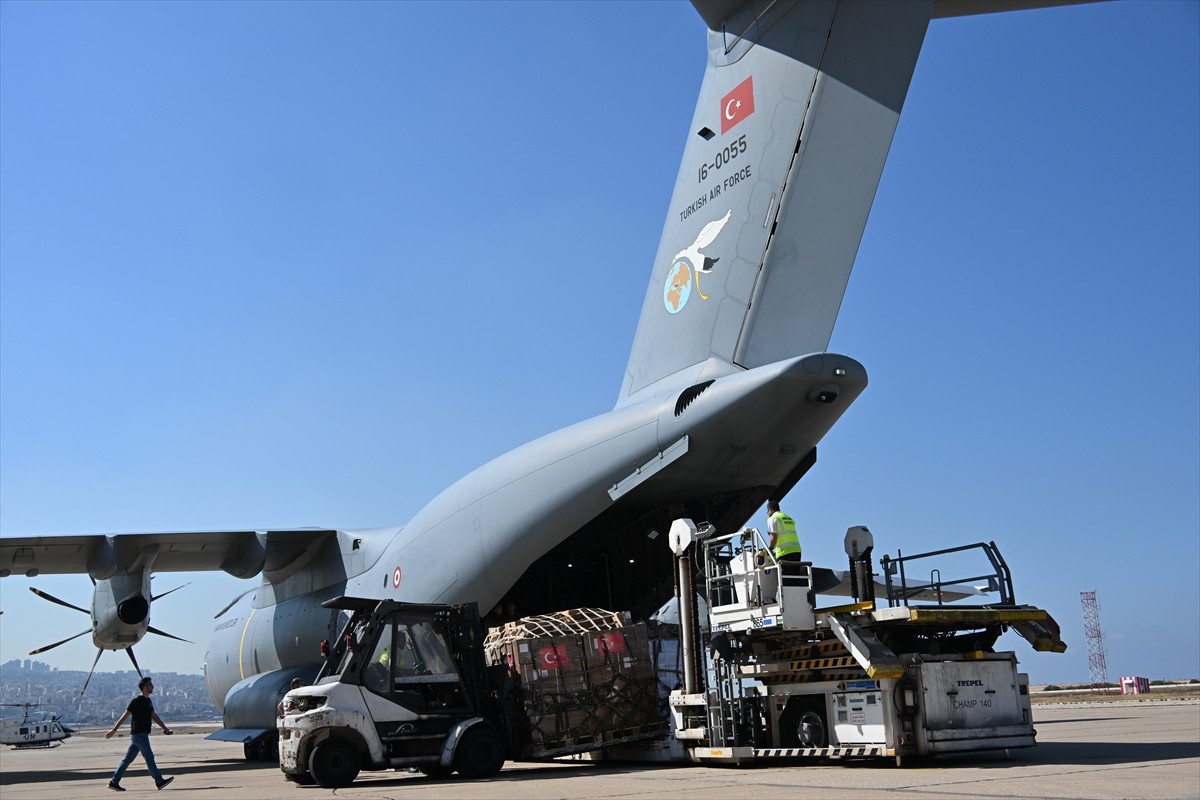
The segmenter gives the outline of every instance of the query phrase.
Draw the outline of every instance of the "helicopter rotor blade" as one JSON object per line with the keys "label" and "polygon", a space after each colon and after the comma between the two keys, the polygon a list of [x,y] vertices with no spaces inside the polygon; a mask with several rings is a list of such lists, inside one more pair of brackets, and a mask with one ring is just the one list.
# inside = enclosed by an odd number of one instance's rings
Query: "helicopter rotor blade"
{"label": "helicopter rotor blade", "polygon": [[185,639],[165,632],[152,626],[148,626],[147,631],[151,633],[168,638],[189,643],[195,643],[190,640]]}
{"label": "helicopter rotor blade", "polygon": [[38,589],[34,587],[29,587],[30,591],[40,597],[53,603],[67,607],[81,612],[87,614],[89,611],[80,607],[62,600]]}
{"label": "helicopter rotor blade", "polygon": [[29,655],[34,655],[42,653],[52,649],[60,645],[91,632],[90,627],[89,629],[49,645],[30,651]]}
{"label": "helicopter rotor blade", "polygon": [[97,653],[91,668],[80,693],[81,698],[86,691],[86,689],[94,672],[97,663],[103,651],[103,649],[98,648]]}

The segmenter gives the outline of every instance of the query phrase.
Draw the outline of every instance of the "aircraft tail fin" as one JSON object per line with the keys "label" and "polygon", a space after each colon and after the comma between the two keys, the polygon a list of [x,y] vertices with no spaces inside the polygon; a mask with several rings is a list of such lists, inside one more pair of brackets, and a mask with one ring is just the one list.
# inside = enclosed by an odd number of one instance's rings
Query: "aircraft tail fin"
{"label": "aircraft tail fin", "polygon": [[715,19],[713,8],[726,13],[720,26],[709,31],[709,59],[617,405],[688,386],[720,375],[826,349],[932,11],[931,1],[822,0],[796,4],[780,2],[698,3],[705,20]]}

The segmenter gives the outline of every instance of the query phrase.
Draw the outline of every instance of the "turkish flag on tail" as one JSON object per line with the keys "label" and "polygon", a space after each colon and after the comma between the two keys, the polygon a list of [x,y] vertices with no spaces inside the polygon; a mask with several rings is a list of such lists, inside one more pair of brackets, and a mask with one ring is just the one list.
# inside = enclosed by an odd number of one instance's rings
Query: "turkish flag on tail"
{"label": "turkish flag on tail", "polygon": [[741,121],[753,113],[754,109],[753,82],[752,75],[726,95],[721,102],[721,133],[725,133]]}

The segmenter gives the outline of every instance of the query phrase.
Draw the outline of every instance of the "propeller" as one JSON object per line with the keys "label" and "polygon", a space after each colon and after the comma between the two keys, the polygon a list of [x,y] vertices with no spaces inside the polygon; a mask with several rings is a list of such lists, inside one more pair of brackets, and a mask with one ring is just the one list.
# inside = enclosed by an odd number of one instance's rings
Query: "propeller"
{"label": "propeller", "polygon": [[60,645],[91,632],[90,628],[79,633],[49,645],[30,651],[29,655],[34,655],[42,653],[52,649]]}
{"label": "propeller", "polygon": [[189,582],[157,595],[152,595],[151,601],[155,601],[172,593],[186,587],[190,585],[191,582]]}
{"label": "propeller", "polygon": [[243,592],[214,615],[214,619],[218,619],[228,611],[239,601],[244,597],[254,591],[256,590],[252,588]]}
{"label": "propeller", "polygon": [[[88,610],[63,600],[34,587],[29,587],[31,592],[47,601],[91,615]],[[49,645],[31,651],[30,655],[40,654],[93,631],[90,628],[79,633]],[[189,643],[194,643],[182,637],[173,635],[147,624],[146,631],[163,637]],[[86,690],[104,648],[98,648],[96,656],[80,693],[81,698]],[[144,677],[133,651],[133,646],[123,647],[139,676]],[[150,603],[189,585],[189,582],[157,595],[151,596]]]}
{"label": "propeller", "polygon": [[126,649],[129,658],[140,678],[144,677],[139,665],[134,654],[132,647]]}
{"label": "propeller", "polygon": [[156,635],[172,639],[189,643],[195,643],[191,640],[188,640],[165,632],[152,626],[148,626],[147,631]]}
{"label": "propeller", "polygon": [[[102,649],[98,648],[96,656],[80,693],[80,698],[84,694],[92,676],[94,674],[94,670],[103,651]],[[141,677],[141,673],[139,669],[139,677]],[[130,655],[132,659],[132,653]]]}
{"label": "propeller", "polygon": [[56,604],[63,606],[85,613],[91,613],[86,609],[82,608],[53,596],[34,587],[29,587],[30,591],[42,598]]}

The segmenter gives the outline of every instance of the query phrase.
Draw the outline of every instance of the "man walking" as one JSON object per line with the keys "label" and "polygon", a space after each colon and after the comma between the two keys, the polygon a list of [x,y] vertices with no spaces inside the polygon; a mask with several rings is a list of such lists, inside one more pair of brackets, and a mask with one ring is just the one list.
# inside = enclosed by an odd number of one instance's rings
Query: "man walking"
{"label": "man walking", "polygon": [[157,789],[161,790],[173,781],[174,777],[164,778],[158,768],[150,744],[149,737],[152,721],[158,724],[166,735],[172,735],[172,730],[166,726],[154,710],[150,696],[155,688],[150,677],[144,677],[137,683],[141,694],[131,700],[126,710],[114,725],[112,729],[105,733],[106,740],[114,736],[127,717],[132,717],[129,748],[110,780],[108,788],[114,791],[126,791],[120,784],[121,778],[136,756],[140,752],[145,760],[148,770],[155,781]]}

